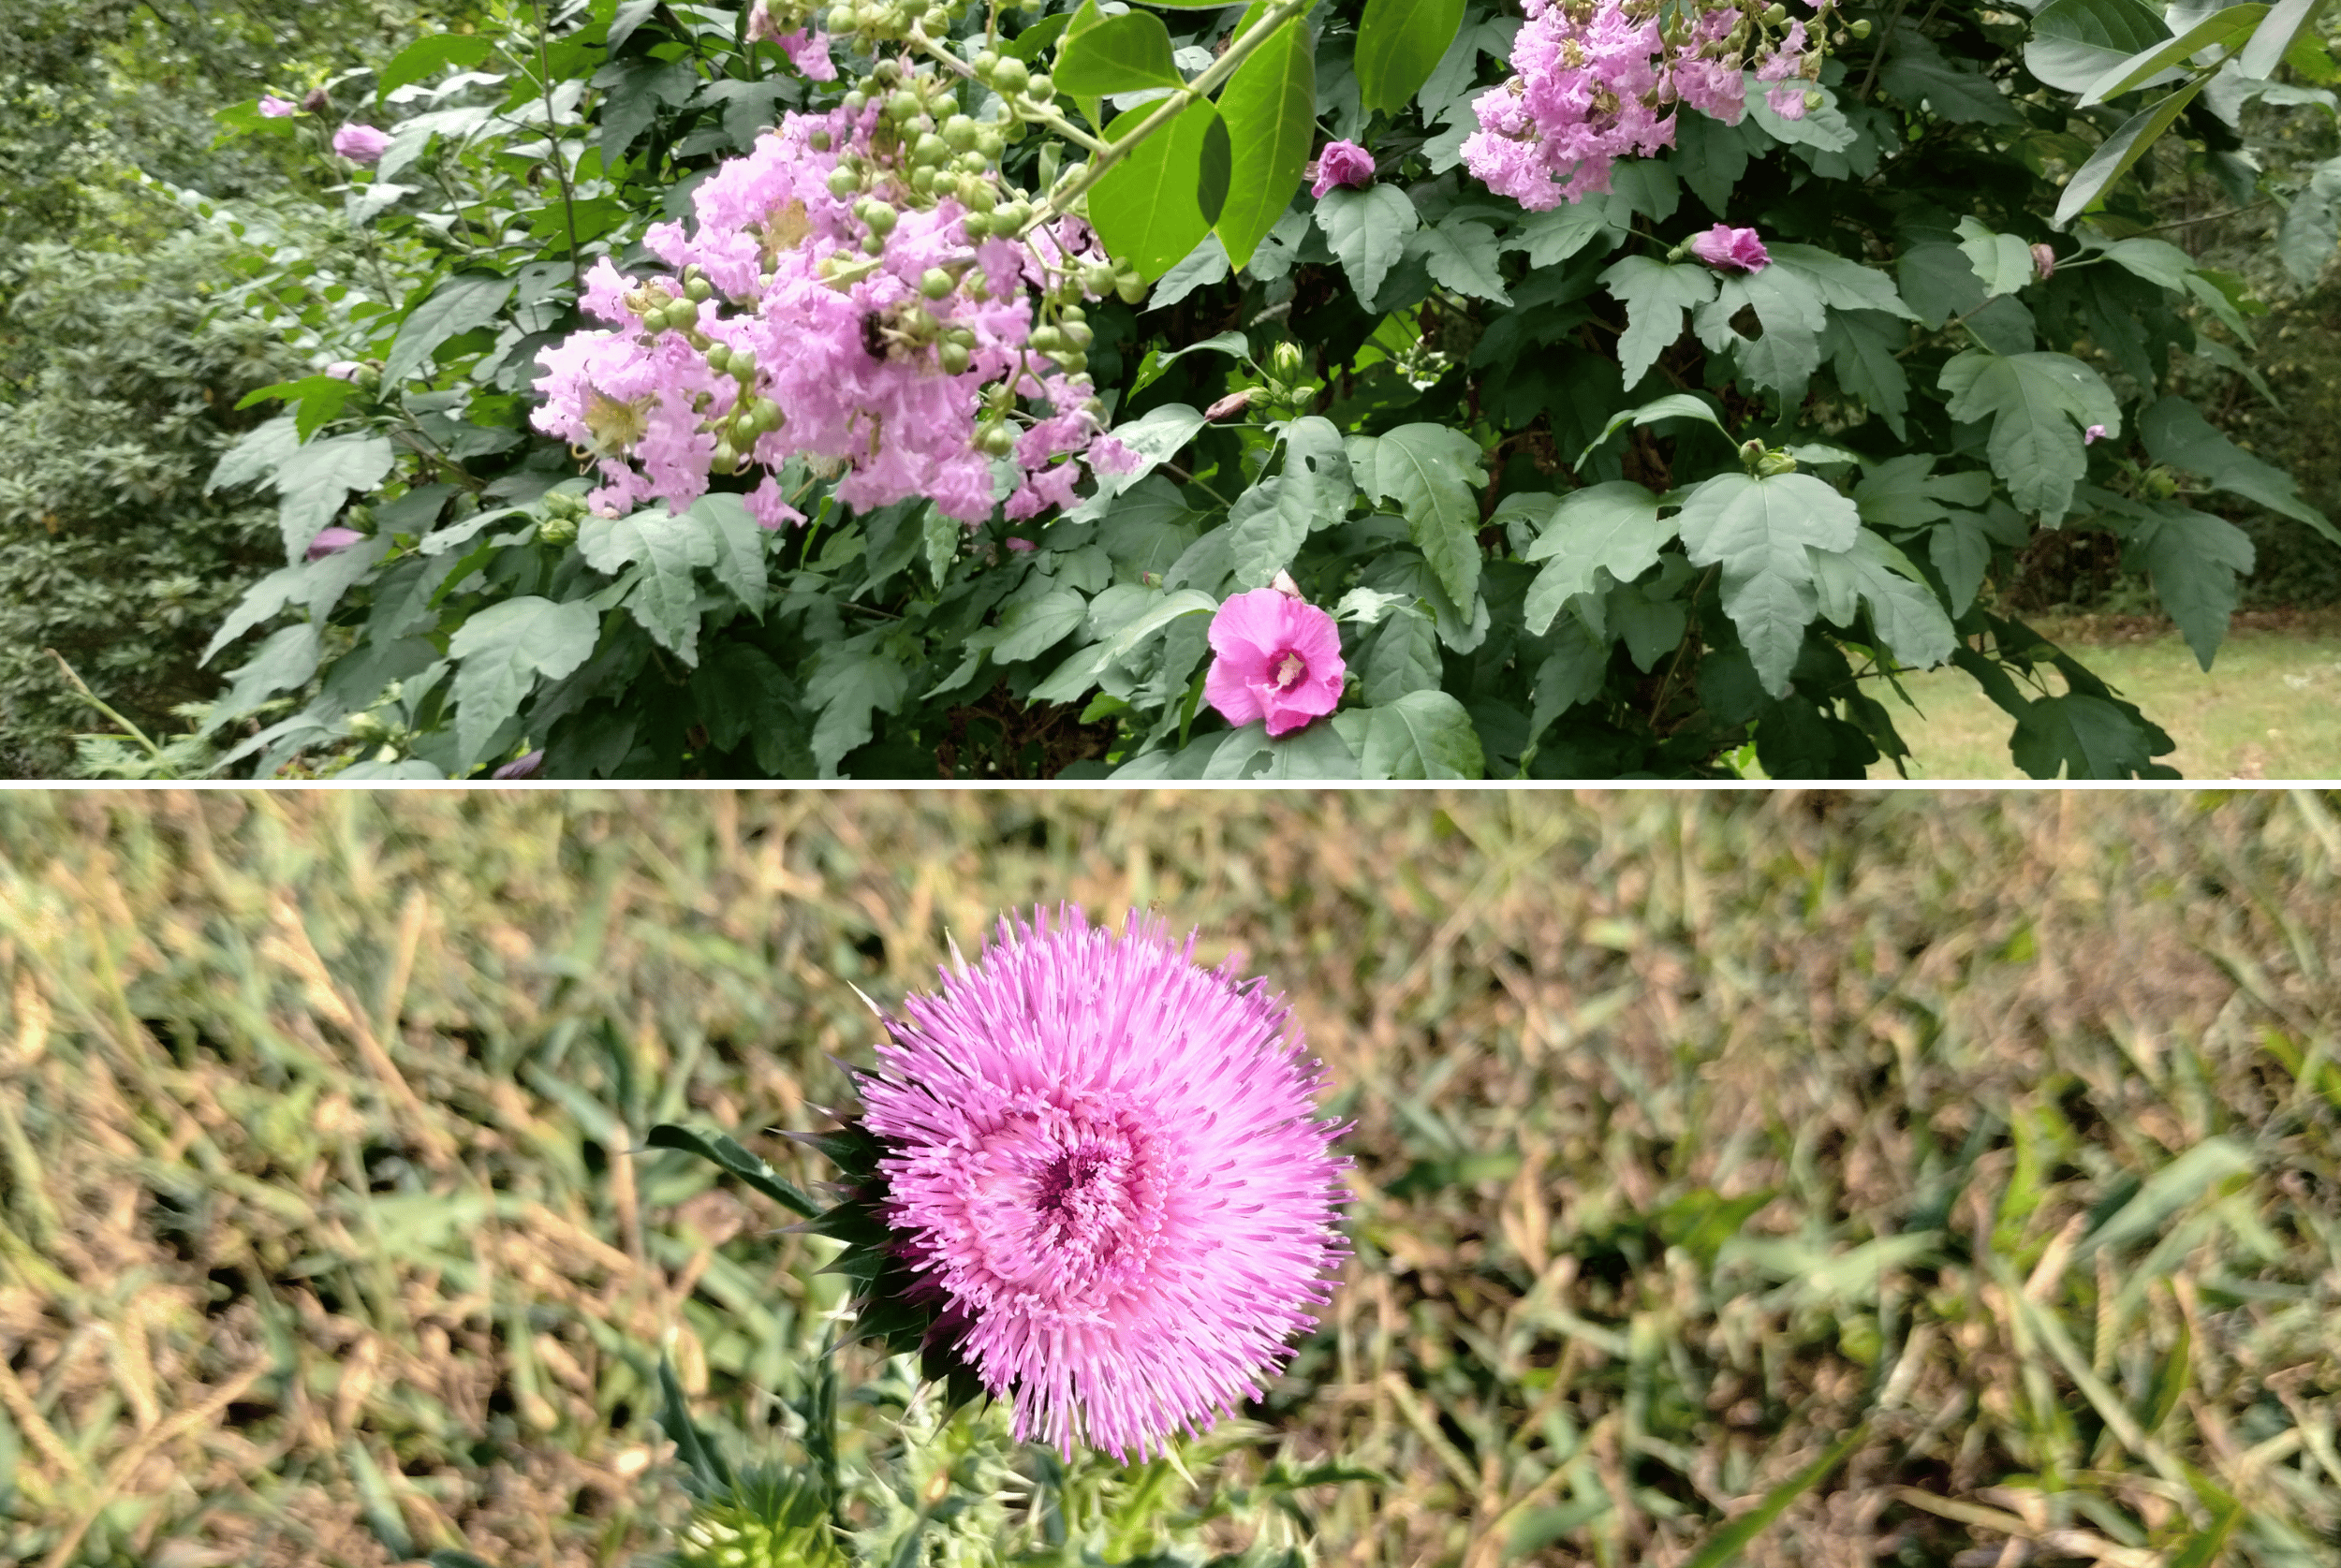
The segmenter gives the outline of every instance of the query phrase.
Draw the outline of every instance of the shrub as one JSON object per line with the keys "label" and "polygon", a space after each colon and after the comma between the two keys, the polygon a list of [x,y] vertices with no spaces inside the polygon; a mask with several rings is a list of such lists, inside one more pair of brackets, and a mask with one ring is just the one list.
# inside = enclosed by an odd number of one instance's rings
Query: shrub
{"label": "shrub", "polygon": [[[1907,752],[1881,693],[1902,669],[1956,662],[2011,716],[2013,756],[2035,775],[2165,775],[2166,735],[2011,612],[2002,592],[2043,533],[2110,535],[2208,666],[2254,556],[2245,535],[2190,501],[2218,489],[2332,526],[2172,388],[2187,355],[2246,374],[2257,301],[2152,230],[2174,177],[2199,169],[2250,194],[2229,124],[2253,96],[2315,114],[2317,95],[2267,79],[2319,50],[2297,7],[2224,18],[2183,37],[2129,0],[2066,0],[2033,20],[1986,7],[1681,9],[1543,9],[1524,25],[1483,5],[1264,3],[1244,13],[1069,10],[623,7],[602,0],[534,28],[416,44],[377,82],[388,136],[354,139],[353,212],[430,271],[372,320],[371,363],[278,388],[293,407],[229,455],[216,482],[276,484],[287,558],[222,631],[239,637],[300,606],[248,654],[214,727],[298,692],[307,700],[228,755],[260,771],[670,775],[1314,777],[1854,774]],[[1213,696],[1230,601],[1274,588],[1334,622],[1345,686],[1330,717]],[[1259,647],[1252,686],[1333,680],[1329,658]],[[2331,248],[2331,225],[2304,193],[2288,244]],[[290,134],[246,104],[223,116],[243,134]]]}

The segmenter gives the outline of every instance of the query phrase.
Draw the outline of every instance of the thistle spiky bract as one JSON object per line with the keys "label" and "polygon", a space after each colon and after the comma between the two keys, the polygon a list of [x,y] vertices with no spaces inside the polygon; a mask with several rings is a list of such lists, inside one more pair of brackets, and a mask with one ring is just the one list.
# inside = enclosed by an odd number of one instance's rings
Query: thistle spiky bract
{"label": "thistle spiky bract", "polygon": [[784,1466],[767,1466],[743,1474],[734,1487],[699,1502],[675,1553],[674,1568],[847,1568],[850,1559],[832,1529],[830,1502],[813,1477]]}

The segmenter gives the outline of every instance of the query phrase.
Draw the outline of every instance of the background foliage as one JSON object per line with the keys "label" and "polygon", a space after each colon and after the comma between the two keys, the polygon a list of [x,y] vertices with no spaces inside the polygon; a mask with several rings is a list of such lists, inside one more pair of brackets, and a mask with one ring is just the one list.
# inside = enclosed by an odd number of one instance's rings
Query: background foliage
{"label": "background foliage", "polygon": [[[1741,1558],[1746,1563],[2313,1568],[2341,1546],[2341,1350],[2333,1340],[2341,1088],[2333,1028],[2341,823],[2333,796],[1399,796],[631,795],[11,795],[0,803],[0,1556],[39,1563],[82,1529],[81,1562],[379,1563],[409,1548],[463,1547],[492,1562],[620,1563],[656,1547],[680,1508],[644,1370],[670,1344],[699,1420],[753,1452],[789,1451],[820,1314],[844,1289],[785,1214],[681,1153],[627,1157],[650,1122],[673,1116],[731,1128],[802,1185],[826,1167],[768,1129],[818,1130],[872,1027],[848,981],[891,1004],[1003,909],[1039,900],[1156,906],[1291,995],[1355,1132],[1358,1258],[1290,1373],[1229,1428],[1219,1479],[1170,1496],[1177,1561],[1315,1530],[1323,1563],[1681,1565],[1719,1523],[1855,1439]],[[1259,1480],[1331,1456],[1385,1474],[1268,1505]],[[849,1458],[891,1452],[890,1408],[847,1405]],[[1146,1561],[1150,1536],[1098,1548],[1103,1563]]]}

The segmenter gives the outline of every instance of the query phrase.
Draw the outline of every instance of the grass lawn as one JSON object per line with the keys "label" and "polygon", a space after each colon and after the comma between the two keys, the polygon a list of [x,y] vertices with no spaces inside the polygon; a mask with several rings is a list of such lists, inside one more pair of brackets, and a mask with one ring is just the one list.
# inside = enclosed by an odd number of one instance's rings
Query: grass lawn
{"label": "grass lawn", "polygon": [[[891,1006],[1006,908],[1071,897],[1104,916],[1148,904],[1290,996],[1352,1133],[1355,1256],[1288,1370],[1189,1458],[1199,1489],[1157,1470],[1172,1516],[1015,1559],[1066,1568],[2329,1568],[2341,1558],[2341,799],[2320,795],[695,793],[0,795],[0,1561],[60,1568],[371,1567],[439,1551],[438,1567],[650,1563],[685,1510],[651,1380],[663,1349],[700,1420],[737,1456],[798,1454],[821,1335],[846,1287],[785,1210],[680,1152],[632,1152],[660,1120],[729,1130],[803,1186],[828,1167],[771,1130],[821,1131],[873,1037],[856,986]],[[845,1400],[844,1463],[913,1458],[888,1407]],[[1268,1482],[1332,1457],[1359,1473],[1266,1501]],[[911,1535],[864,1560],[896,1568],[955,1568]],[[878,1365],[859,1347],[839,1353],[848,1390]]]}
{"label": "grass lawn", "polygon": [[[2074,650],[2083,663],[2166,729],[2178,748],[2161,759],[2188,778],[2322,779],[2341,776],[2341,617],[2243,617],[2205,673],[2174,628],[2136,618],[2112,622],[2042,620],[2035,629]],[[2024,777],[2010,759],[2007,740],[2014,724],[1965,673],[1947,668],[1905,678],[1923,719],[1886,696],[1898,727],[1915,755],[1907,766],[1914,779],[2012,779]],[[1872,767],[1873,778],[1897,777],[1890,762]],[[2065,689],[2061,676],[2046,675],[2053,691]]]}

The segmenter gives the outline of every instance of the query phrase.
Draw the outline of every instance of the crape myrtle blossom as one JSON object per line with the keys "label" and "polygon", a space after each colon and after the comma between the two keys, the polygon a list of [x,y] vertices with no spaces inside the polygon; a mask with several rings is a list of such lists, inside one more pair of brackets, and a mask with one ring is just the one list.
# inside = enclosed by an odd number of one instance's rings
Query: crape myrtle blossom
{"label": "crape myrtle blossom", "polygon": [[1330,613],[1302,601],[1287,577],[1277,585],[1230,596],[1215,613],[1207,637],[1215,657],[1205,678],[1204,697],[1232,725],[1241,726],[1263,719],[1268,735],[1277,737],[1306,725],[1312,719],[1332,711],[1342,696],[1346,668],[1341,655],[1338,630]]}
{"label": "crape myrtle blossom", "polygon": [[[654,225],[643,244],[676,271],[675,280],[622,275],[606,256],[587,274],[583,310],[618,330],[582,331],[541,352],[536,425],[597,460],[603,483],[587,501],[611,517],[655,498],[679,511],[706,492],[709,474],[768,471],[744,500],[767,528],[802,520],[773,475],[799,457],[848,506],[865,509],[920,495],[961,522],[982,522],[995,506],[995,462],[1008,488],[1006,515],[1016,520],[1072,502],[1081,462],[1124,473],[1138,460],[1107,436],[1079,354],[1089,333],[1071,308],[1044,331],[1036,320],[1031,292],[1055,271],[1104,263],[1085,225],[1065,218],[1021,240],[968,234],[966,207],[950,195],[924,208],[875,199],[836,176],[847,156],[885,165],[876,109],[788,114],[746,154],[724,165],[692,193],[697,226]],[[1018,399],[1047,405],[1020,431],[1009,418]]]}
{"label": "crape myrtle blossom", "polygon": [[355,163],[367,166],[376,163],[389,145],[390,139],[386,133],[375,127],[353,123],[342,126],[334,134],[331,145],[336,154]]}
{"label": "crape myrtle blossom", "polygon": [[866,1128],[884,1145],[885,1216],[913,1281],[907,1296],[935,1307],[935,1329],[994,1396],[1010,1400],[1015,1439],[1045,1441],[1066,1456],[1082,1441],[1126,1461],[1165,1450],[1174,1431],[1197,1433],[1238,1400],[1257,1399],[1331,1295],[1329,1274],[1343,1255],[1340,1127],[1315,1119],[1324,1070],[1303,1052],[1283,1001],[1228,965],[1205,971],[1160,922],[1133,912],[1121,934],[1091,926],[1078,906],[1002,924],[973,968],[955,957],[937,995],[909,996],[860,1085]]}
{"label": "crape myrtle blossom", "polygon": [[745,37],[751,43],[769,40],[784,51],[801,72],[813,81],[835,81],[838,73],[831,53],[829,37],[812,27],[812,7],[790,5],[788,0],[758,0],[749,13]]}
{"label": "crape myrtle blossom", "polygon": [[1337,139],[1329,143],[1318,155],[1310,171],[1312,177],[1311,195],[1313,199],[1321,199],[1333,188],[1344,186],[1362,186],[1375,178],[1376,165],[1373,154],[1358,143]]}
{"label": "crape myrtle blossom", "polygon": [[1465,167],[1493,190],[1539,211],[1609,191],[1615,159],[1649,155],[1674,145],[1676,106],[1685,105],[1730,125],[1745,114],[1745,70],[1752,65],[1760,82],[1799,80],[1799,86],[1771,89],[1766,99],[1776,113],[1798,119],[1806,111],[1802,82],[1818,77],[1821,53],[1809,50],[1804,22],[1789,22],[1784,32],[1769,32],[1786,18],[1777,5],[1696,3],[1670,18],[1656,0],[1524,0],[1525,22],[1513,44],[1511,78],[1473,100],[1479,128],[1460,147]]}

